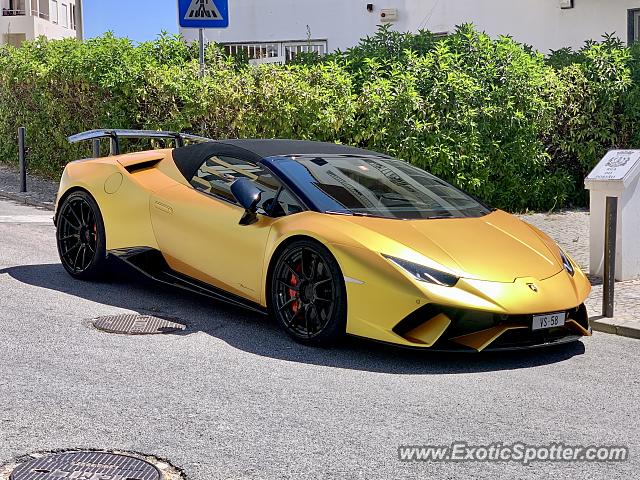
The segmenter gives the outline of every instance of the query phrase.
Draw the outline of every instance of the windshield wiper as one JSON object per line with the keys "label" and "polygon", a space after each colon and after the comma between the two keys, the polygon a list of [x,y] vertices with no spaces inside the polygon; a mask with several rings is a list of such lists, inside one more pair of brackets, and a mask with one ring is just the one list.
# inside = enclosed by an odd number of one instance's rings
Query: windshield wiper
{"label": "windshield wiper", "polygon": [[344,211],[333,211],[329,210],[324,212],[324,213],[331,214],[349,216],[369,217],[384,218],[388,218],[383,216],[364,212]]}

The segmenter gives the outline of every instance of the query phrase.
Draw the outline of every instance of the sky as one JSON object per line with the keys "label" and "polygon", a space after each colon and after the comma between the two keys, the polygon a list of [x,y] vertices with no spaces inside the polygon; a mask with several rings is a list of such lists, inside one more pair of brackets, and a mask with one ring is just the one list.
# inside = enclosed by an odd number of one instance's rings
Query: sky
{"label": "sky", "polygon": [[172,33],[178,33],[177,18],[177,0],[84,0],[85,39],[99,36],[105,32],[112,31],[119,37],[127,37],[135,41],[153,40],[163,30]]}

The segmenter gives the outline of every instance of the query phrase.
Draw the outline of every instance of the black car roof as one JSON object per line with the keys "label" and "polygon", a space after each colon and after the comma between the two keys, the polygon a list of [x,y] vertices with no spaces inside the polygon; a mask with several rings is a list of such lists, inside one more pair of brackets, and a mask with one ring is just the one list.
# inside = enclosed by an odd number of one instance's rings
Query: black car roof
{"label": "black car roof", "polygon": [[312,154],[342,154],[379,155],[377,153],[355,147],[333,143],[301,140],[267,139],[236,139],[215,142],[239,147],[252,152],[264,158],[275,156],[280,156]]}
{"label": "black car roof", "polygon": [[265,158],[277,156],[337,154],[368,155],[382,155],[375,152],[354,147],[324,142],[272,139],[232,139],[207,142],[196,144],[174,149],[173,154],[174,161],[184,177],[190,180],[205,160],[213,155],[242,158],[259,163]]}

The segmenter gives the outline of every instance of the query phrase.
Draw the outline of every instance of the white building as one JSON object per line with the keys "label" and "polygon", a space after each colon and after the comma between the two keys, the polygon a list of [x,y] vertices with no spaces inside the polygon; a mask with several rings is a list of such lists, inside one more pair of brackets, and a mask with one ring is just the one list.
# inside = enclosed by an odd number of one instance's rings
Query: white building
{"label": "white building", "polygon": [[[533,46],[543,52],[567,46],[578,48],[588,39],[600,39],[604,33],[615,33],[626,42],[640,39],[640,0],[229,0],[230,28],[218,30],[207,30],[205,34],[207,40],[226,44],[232,53],[241,48],[254,58],[275,57],[286,60],[299,51],[312,50],[320,53],[354,46],[360,38],[375,33],[378,24],[389,23],[398,31],[415,31],[424,28],[436,33],[452,32],[456,25],[469,22],[491,35],[507,34],[519,41]],[[198,30],[180,29],[181,34],[190,42],[198,39]]]}
{"label": "white building", "polygon": [[40,36],[44,36],[51,39],[57,39],[73,37],[82,39],[83,31],[82,0],[0,0],[0,44],[7,43],[16,46],[20,46],[24,40],[32,40]]}

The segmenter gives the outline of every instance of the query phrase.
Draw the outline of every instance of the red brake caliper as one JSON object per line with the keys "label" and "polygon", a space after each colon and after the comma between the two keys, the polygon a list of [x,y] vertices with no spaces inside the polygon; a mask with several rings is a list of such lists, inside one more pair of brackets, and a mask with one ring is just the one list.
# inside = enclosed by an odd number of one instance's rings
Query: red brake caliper
{"label": "red brake caliper", "polygon": [[[298,277],[292,273],[290,280],[290,285],[294,287],[298,285]],[[293,302],[291,306],[293,313],[297,314],[299,307],[299,302]],[[293,289],[289,289],[288,294],[289,292],[290,298],[298,297],[298,293]],[[296,272],[301,272],[300,264],[299,263],[295,268]]]}

